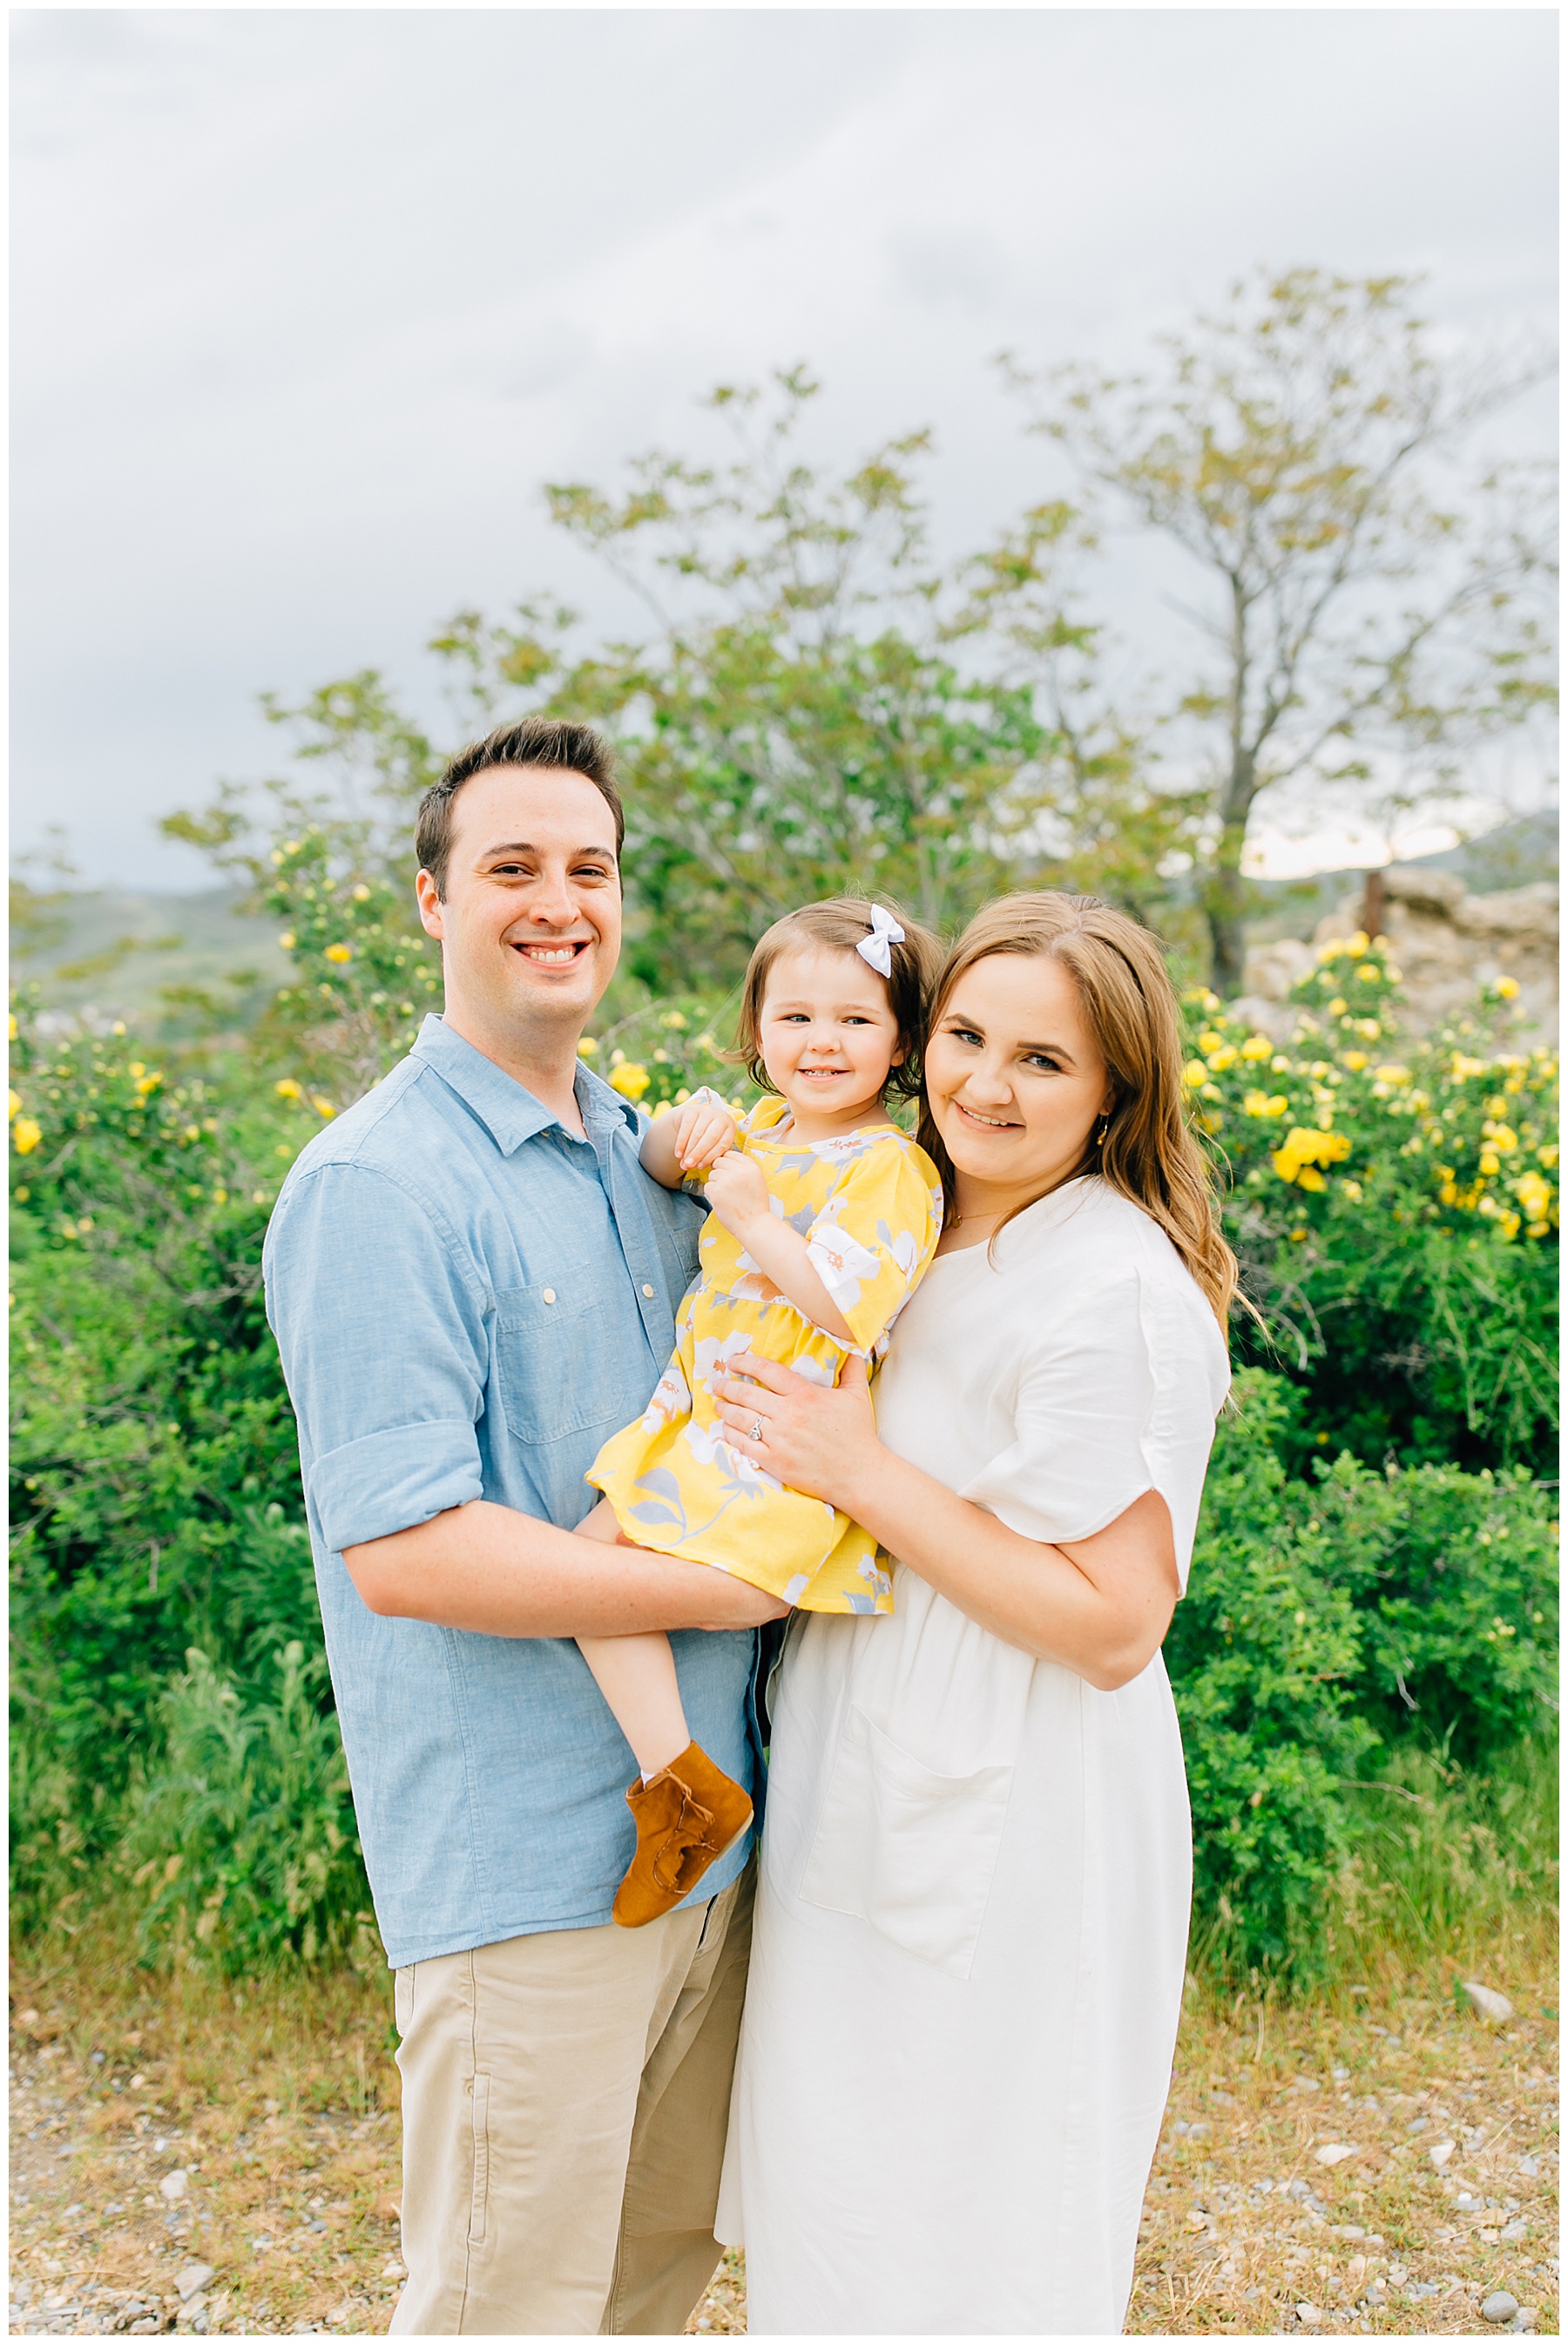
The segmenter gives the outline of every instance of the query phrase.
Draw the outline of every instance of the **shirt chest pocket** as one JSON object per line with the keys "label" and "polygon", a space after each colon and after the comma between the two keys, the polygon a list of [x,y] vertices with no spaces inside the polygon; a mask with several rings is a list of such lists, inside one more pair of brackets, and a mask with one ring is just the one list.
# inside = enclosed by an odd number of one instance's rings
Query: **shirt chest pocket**
{"label": "shirt chest pocket", "polygon": [[562,1272],[560,1285],[544,1284],[496,1290],[491,1335],[493,1353],[492,1377],[510,1435],[528,1447],[551,1442],[603,1422],[608,1409],[591,1282]]}

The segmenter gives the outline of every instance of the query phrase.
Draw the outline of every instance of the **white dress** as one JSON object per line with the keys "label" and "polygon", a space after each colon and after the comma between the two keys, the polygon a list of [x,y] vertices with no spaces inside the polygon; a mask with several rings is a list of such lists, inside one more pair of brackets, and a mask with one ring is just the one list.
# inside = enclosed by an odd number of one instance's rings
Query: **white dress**
{"label": "white dress", "polygon": [[[1161,1659],[1110,1694],[996,1639],[899,1563],[892,1618],[796,1617],[777,1693],[758,1915],[717,2235],[747,2249],[749,2329],[761,2334],[1104,2334],[1120,2332],[1131,2288],[1140,2208],[1168,2091],[1184,1972],[1191,1884],[1190,1821],[1179,1728]],[[1028,1538],[1087,1538],[1152,1488],[1168,1502],[1183,1581],[1228,1359],[1213,1315],[1162,1231],[1095,1177],[1030,1207],[996,1243],[938,1258],[900,1318],[875,1401],[883,1442]]]}

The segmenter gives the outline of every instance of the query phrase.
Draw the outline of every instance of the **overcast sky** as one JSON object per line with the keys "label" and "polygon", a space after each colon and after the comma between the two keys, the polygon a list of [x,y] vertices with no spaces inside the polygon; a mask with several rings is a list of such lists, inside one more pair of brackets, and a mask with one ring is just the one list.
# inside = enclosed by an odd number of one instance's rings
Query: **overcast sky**
{"label": "overcast sky", "polygon": [[[255,701],[375,663],[427,702],[426,636],[460,605],[497,610],[541,587],[608,614],[602,585],[541,518],[541,480],[608,480],[635,449],[701,442],[696,399],[710,383],[803,359],[826,380],[817,444],[848,459],[894,429],[935,425],[940,530],[965,544],[1041,491],[1050,459],[997,386],[992,354],[1118,359],[1257,262],[1428,274],[1430,312],[1473,337],[1550,327],[1553,283],[1555,16],[1552,10],[1141,11],[19,11],[14,23],[14,780],[18,847],[58,822],[88,883],[186,888],[208,879],[199,856],[157,840],[156,816],[278,761]],[[1544,399],[1516,427],[1544,439]]]}

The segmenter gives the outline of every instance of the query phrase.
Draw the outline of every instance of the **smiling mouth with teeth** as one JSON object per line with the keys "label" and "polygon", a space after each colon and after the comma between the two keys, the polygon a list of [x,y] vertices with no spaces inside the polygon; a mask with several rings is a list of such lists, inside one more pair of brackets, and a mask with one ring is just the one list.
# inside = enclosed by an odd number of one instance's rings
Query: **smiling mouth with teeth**
{"label": "smiling mouth with teeth", "polygon": [[572,964],[588,947],[586,939],[548,945],[534,943],[513,945],[513,949],[534,965],[548,967],[564,966]]}
{"label": "smiling mouth with teeth", "polygon": [[980,1125],[984,1128],[1001,1130],[1009,1130],[1021,1127],[1018,1123],[983,1116],[974,1110],[969,1108],[960,1102],[957,1102],[960,1113],[968,1119]]}

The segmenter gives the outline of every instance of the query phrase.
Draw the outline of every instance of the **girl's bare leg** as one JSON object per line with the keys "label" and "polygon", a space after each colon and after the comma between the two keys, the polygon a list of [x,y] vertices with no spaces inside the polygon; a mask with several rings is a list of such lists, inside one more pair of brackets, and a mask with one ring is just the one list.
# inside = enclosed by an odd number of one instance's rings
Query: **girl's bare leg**
{"label": "girl's bare leg", "polygon": [[[661,1631],[621,1637],[578,1638],[578,1647],[634,1753],[645,1779],[662,1770],[685,1751],[690,1741],[669,1641]],[[606,1498],[578,1527],[578,1535],[618,1543],[620,1532],[613,1507]]]}

